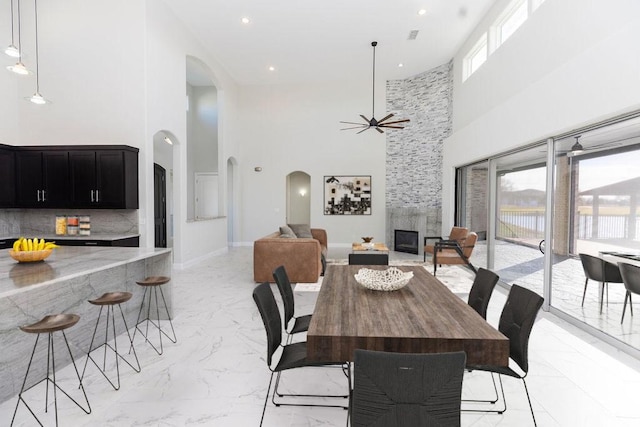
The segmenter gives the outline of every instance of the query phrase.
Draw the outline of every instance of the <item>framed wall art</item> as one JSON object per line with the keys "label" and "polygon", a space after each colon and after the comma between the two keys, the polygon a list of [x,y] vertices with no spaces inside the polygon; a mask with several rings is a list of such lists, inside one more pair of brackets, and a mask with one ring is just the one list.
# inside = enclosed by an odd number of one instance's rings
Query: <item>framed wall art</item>
{"label": "framed wall art", "polygon": [[371,176],[324,176],[324,215],[371,215]]}

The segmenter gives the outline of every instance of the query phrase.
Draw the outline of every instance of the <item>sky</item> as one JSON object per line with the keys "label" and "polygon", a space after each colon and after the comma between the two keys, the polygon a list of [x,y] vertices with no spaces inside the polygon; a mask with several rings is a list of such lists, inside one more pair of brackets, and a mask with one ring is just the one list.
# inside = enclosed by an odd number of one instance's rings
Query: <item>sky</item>
{"label": "sky", "polygon": [[[583,191],[622,181],[640,176],[640,150],[623,153],[586,160],[580,161],[579,191]],[[539,190],[545,190],[546,168],[537,168],[535,169],[515,172],[504,175],[512,185],[514,190],[534,189]]]}

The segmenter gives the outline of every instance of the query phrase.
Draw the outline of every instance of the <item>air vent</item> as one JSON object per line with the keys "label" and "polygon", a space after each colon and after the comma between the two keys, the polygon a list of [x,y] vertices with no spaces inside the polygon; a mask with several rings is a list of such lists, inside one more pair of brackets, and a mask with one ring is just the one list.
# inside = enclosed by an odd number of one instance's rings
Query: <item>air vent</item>
{"label": "air vent", "polygon": [[414,40],[416,39],[419,32],[419,30],[411,30],[408,36],[408,40]]}

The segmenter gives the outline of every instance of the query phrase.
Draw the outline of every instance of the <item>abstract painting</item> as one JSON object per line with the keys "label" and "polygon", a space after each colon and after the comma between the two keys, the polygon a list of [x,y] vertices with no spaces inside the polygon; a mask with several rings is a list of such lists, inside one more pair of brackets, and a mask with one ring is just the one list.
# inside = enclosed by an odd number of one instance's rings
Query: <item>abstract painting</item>
{"label": "abstract painting", "polygon": [[324,215],[371,215],[371,176],[324,176]]}

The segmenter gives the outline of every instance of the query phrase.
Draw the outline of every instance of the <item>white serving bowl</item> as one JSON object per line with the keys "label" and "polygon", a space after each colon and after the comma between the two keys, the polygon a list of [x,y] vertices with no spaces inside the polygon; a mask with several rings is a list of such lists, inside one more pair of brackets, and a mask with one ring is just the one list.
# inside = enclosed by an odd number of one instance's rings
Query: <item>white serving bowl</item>
{"label": "white serving bowl", "polygon": [[394,291],[406,286],[413,276],[413,272],[405,272],[395,267],[391,267],[385,270],[375,270],[367,268],[361,268],[354,276],[358,283],[368,289],[383,291]]}

